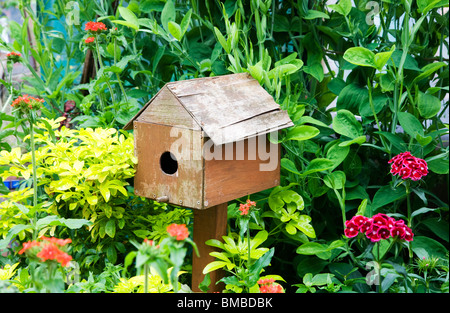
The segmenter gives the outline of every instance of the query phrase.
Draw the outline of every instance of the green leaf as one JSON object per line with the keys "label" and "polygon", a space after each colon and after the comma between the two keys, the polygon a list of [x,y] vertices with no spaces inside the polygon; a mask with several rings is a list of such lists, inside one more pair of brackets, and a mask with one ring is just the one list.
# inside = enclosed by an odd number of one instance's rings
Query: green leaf
{"label": "green leaf", "polygon": [[349,146],[340,146],[338,141],[337,139],[328,150],[326,155],[327,159],[331,160],[333,162],[333,166],[329,169],[331,170],[335,169],[340,164],[344,161],[348,154],[349,154],[350,148]]}
{"label": "green leaf", "polygon": [[424,136],[424,133],[423,126],[417,118],[413,115],[407,112],[399,112],[398,115],[398,119],[400,124],[405,132],[413,138],[415,138],[417,134],[421,134],[419,135]]}
{"label": "green leaf", "polygon": [[346,16],[350,13],[352,6],[351,0],[340,0],[338,4],[330,5],[328,5],[329,8],[335,11],[344,16]]}
{"label": "green leaf", "polygon": [[427,161],[428,169],[433,172],[439,174],[448,174],[449,172],[449,161],[448,159],[438,158],[439,159],[434,159],[430,161]]}
{"label": "green leaf", "polygon": [[387,185],[389,186],[384,186],[379,189],[375,194],[373,198],[372,205],[372,210],[374,211],[383,206],[391,203],[397,200],[404,198],[407,195],[403,186],[398,186],[398,187],[394,189],[390,187],[392,186]]}
{"label": "green leaf", "polygon": [[311,161],[306,168],[303,174],[304,175],[308,175],[315,172],[320,172],[332,168],[334,164],[334,162],[326,158],[316,158]]}
{"label": "green leaf", "polygon": [[360,47],[354,47],[347,49],[344,54],[343,58],[350,63],[357,65],[362,66],[377,68],[377,65],[375,59],[375,54],[371,51],[366,48]]}
{"label": "green leaf", "polygon": [[320,130],[315,127],[306,125],[299,125],[301,126],[296,126],[293,128],[289,130],[284,139],[285,140],[296,140],[300,141],[307,140],[313,138],[319,134]]}
{"label": "green leaf", "polygon": [[426,258],[433,257],[438,257],[444,260],[447,259],[448,249],[437,241],[431,238],[423,236],[415,236],[413,241],[411,242],[411,246],[414,253],[421,259],[424,257]]}
{"label": "green leaf", "polygon": [[127,8],[123,7],[119,7],[118,9],[121,16],[128,24],[129,25],[125,25],[128,26],[136,30],[140,29],[139,28],[139,24],[138,20],[136,16],[132,11]]}
{"label": "green leaf", "polygon": [[180,24],[181,32],[181,34],[183,37],[187,30],[191,20],[192,10],[193,9],[189,9],[187,13],[184,16]]}
{"label": "green leaf", "polygon": [[303,17],[304,19],[309,20],[315,19],[318,18],[330,19],[329,15],[324,12],[319,11],[315,10],[308,10],[307,14]]}
{"label": "green leaf", "polygon": [[357,138],[363,135],[362,125],[357,121],[353,113],[347,110],[341,109],[343,110],[339,110],[333,120],[333,129],[338,133],[353,139]]}
{"label": "green leaf", "polygon": [[447,64],[443,62],[436,62],[425,65],[421,70],[423,72],[420,74],[413,80],[412,84],[414,84],[419,81],[426,78],[439,69],[445,66],[447,66]]}
{"label": "green leaf", "polygon": [[356,144],[360,145],[365,142],[366,142],[366,137],[367,136],[363,135],[351,140],[345,141],[339,144],[339,146],[343,147],[345,146],[349,146],[356,143]]}
{"label": "green leaf", "polygon": [[231,269],[235,267],[235,265],[234,264],[230,262],[220,261],[214,261],[212,262],[207,264],[205,268],[203,269],[202,273],[205,274],[209,273],[216,270],[220,269],[227,266],[231,266]]}
{"label": "green leaf", "polygon": [[[352,84],[345,86],[341,91],[338,96],[336,104],[336,109],[338,110],[345,109],[351,111],[353,114],[360,115],[359,110],[361,103],[369,104],[369,100],[368,89],[364,88],[352,83]],[[370,112],[371,114],[371,109]]]}
{"label": "green leaf", "polygon": [[168,26],[169,28],[169,22],[174,21],[175,21],[176,15],[175,6],[173,0],[167,0],[166,4],[165,4],[161,14],[161,21],[163,28],[167,31],[169,31]]}
{"label": "green leaf", "polygon": [[432,95],[424,93],[419,91],[418,98],[418,104],[417,104],[419,112],[421,116],[427,119],[431,119],[433,117],[437,114],[438,114],[441,109],[441,104],[440,99]]}
{"label": "green leaf", "polygon": [[281,167],[295,174],[300,175],[302,174],[297,170],[297,169],[294,163],[290,160],[286,158],[282,158],[280,162]]}
{"label": "green leaf", "polygon": [[228,54],[230,54],[231,50],[231,42],[227,42],[227,41],[220,31],[217,27],[214,27],[214,31],[217,38],[222,47],[227,53]]}
{"label": "green leaf", "polygon": [[340,189],[344,188],[346,180],[346,177],[345,172],[341,171],[334,171],[324,177],[324,182],[329,188],[334,189]]}
{"label": "green leaf", "polygon": [[168,25],[168,29],[170,33],[175,38],[179,41],[181,41],[182,37],[182,31],[180,25],[179,26],[176,22],[170,21],[169,21]]}
{"label": "green leaf", "polygon": [[381,71],[391,57],[391,56],[395,50],[395,45],[393,45],[390,51],[386,52],[381,52],[376,54],[374,58],[374,62],[376,67],[379,71]]}
{"label": "green leaf", "polygon": [[116,230],[115,219],[111,219],[106,223],[105,227],[105,231],[108,236],[112,238],[114,238]]}

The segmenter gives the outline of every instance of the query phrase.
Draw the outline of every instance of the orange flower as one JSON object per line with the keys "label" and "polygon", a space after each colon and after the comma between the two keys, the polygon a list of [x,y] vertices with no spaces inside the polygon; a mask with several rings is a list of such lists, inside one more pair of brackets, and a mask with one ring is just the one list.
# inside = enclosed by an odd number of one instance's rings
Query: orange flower
{"label": "orange flower", "polygon": [[181,225],[176,224],[172,224],[167,227],[167,230],[170,235],[170,236],[175,237],[176,240],[180,241],[184,240],[189,236],[189,232],[185,224],[179,224]]}
{"label": "orange flower", "polygon": [[86,31],[89,31],[93,33],[99,33],[104,30],[106,31],[107,29],[105,24],[101,22],[95,22],[91,21],[91,22],[86,23],[85,28]]}
{"label": "orange flower", "polygon": [[85,44],[90,44],[94,42],[95,41],[95,37],[87,37],[89,38],[85,39]]}
{"label": "orange flower", "polygon": [[256,206],[256,202],[249,199],[248,198],[245,204],[240,204],[239,211],[242,213],[239,215],[248,215],[251,208]]}
{"label": "orange flower", "polygon": [[20,96],[13,101],[11,105],[12,107],[16,107],[23,110],[23,111],[27,111],[30,109],[39,109],[44,100],[40,98],[35,98],[26,94],[22,96]]}
{"label": "orange flower", "polygon": [[282,286],[276,283],[273,283],[276,281],[273,279],[260,279],[258,282],[258,284],[262,286],[259,287],[260,292],[263,293],[283,293],[284,291]]}
{"label": "orange flower", "polygon": [[[60,248],[72,242],[71,239],[60,239],[52,237],[53,238],[43,237],[39,238],[43,241],[29,241],[24,243],[23,248],[19,251],[19,255],[20,254],[26,253],[28,257],[33,257],[34,255],[38,258],[43,262],[50,260],[50,261],[54,260],[61,264],[64,268],[72,259],[70,255],[60,249]],[[39,247],[36,255],[35,253],[36,251],[27,252],[33,247]]]}
{"label": "orange flower", "polygon": [[14,62],[12,63],[16,63],[20,62],[21,53],[17,53],[13,51],[9,53],[5,56],[7,57],[7,61]]}
{"label": "orange flower", "polygon": [[17,253],[20,254],[20,255],[27,251],[29,249],[30,249],[35,246],[39,246],[40,244],[40,242],[34,241],[28,241],[23,244],[23,248]]}

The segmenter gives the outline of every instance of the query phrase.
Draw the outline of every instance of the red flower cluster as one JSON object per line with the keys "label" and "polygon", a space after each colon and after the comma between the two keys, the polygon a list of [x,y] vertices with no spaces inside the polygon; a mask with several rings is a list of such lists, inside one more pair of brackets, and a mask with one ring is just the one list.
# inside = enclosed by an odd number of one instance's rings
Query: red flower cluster
{"label": "red flower cluster", "polygon": [[351,220],[346,221],[344,233],[347,237],[351,238],[356,236],[360,233],[365,233],[366,237],[370,239],[372,242],[376,242],[382,239],[387,239],[392,236],[408,241],[412,241],[414,235],[409,227],[405,225],[404,220],[395,220],[394,218],[390,217],[385,214],[379,213],[370,218],[359,215],[354,216]]}
{"label": "red flower cluster", "polygon": [[93,33],[99,33],[102,31],[106,31],[107,29],[105,24],[101,22],[95,22],[91,21],[91,22],[86,23],[85,28],[86,31],[89,31]]}
{"label": "red flower cluster", "polygon": [[422,159],[412,156],[410,152],[407,151],[396,156],[387,162],[392,163],[390,172],[394,175],[399,175],[402,179],[406,179],[410,178],[411,180],[416,181],[420,179],[428,174],[428,169],[426,161]]}
{"label": "red flower cluster", "polygon": [[40,98],[37,98],[26,95],[22,95],[24,96],[20,96],[13,101],[11,105],[12,107],[16,107],[23,110],[32,109],[39,109],[42,102],[43,104],[44,100]]}
{"label": "red flower cluster", "polygon": [[248,215],[251,208],[256,206],[256,202],[252,201],[249,200],[251,199],[247,199],[247,202],[244,204],[240,204],[239,211],[242,213],[239,215]]}
{"label": "red flower cluster", "polygon": [[261,279],[256,282],[260,285],[259,289],[261,293],[282,293],[284,292],[282,286],[273,282],[276,280],[272,279]]}
{"label": "red flower cluster", "polygon": [[7,59],[7,61],[12,61],[10,62],[16,63],[20,61],[21,54],[19,53],[17,53],[13,51],[11,52],[6,55]]}
{"label": "red flower cluster", "polygon": [[89,38],[85,39],[85,44],[90,44],[94,42],[95,41],[95,37],[87,37]]}
{"label": "red flower cluster", "polygon": [[176,224],[172,224],[167,227],[167,232],[168,232],[170,236],[175,237],[176,240],[180,241],[184,240],[189,236],[189,232],[185,224],[179,224],[181,225]]}
{"label": "red flower cluster", "polygon": [[[48,260],[55,260],[59,263],[64,267],[72,260],[72,257],[68,254],[60,249],[62,247],[72,242],[71,239],[61,239],[55,238],[41,237],[41,241],[29,241],[24,243],[23,248],[19,251],[19,255],[25,253],[28,255],[34,255],[39,258],[42,263]],[[37,247],[37,249],[33,249],[33,247]],[[39,252],[36,251],[39,250]]]}

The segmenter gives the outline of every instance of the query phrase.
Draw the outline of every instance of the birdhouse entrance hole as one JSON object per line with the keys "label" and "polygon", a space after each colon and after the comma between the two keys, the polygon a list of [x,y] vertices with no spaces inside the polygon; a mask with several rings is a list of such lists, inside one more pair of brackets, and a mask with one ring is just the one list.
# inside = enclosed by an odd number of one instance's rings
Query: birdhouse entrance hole
{"label": "birdhouse entrance hole", "polygon": [[176,159],[175,155],[170,152],[165,152],[161,155],[160,160],[160,165],[161,169],[164,173],[168,175],[172,175],[176,173],[178,169],[178,163]]}

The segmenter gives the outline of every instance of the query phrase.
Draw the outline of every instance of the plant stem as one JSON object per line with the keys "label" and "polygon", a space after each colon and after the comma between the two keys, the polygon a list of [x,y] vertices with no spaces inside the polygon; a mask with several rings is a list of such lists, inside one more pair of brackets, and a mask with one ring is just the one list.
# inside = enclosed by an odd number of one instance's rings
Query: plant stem
{"label": "plant stem", "polygon": [[148,293],[148,275],[149,269],[147,264],[144,264],[144,293]]}
{"label": "plant stem", "polygon": [[[407,206],[408,222],[408,226],[411,230],[412,228],[412,223],[411,210],[410,191],[410,180],[407,180],[406,183],[406,188]],[[409,244],[409,256],[411,261],[413,257],[413,255],[412,250]]]}
{"label": "plant stem", "polygon": [[[30,130],[30,141],[32,160],[32,166],[33,188],[33,206],[36,211],[37,201],[37,177],[35,149],[34,132],[34,113],[30,112],[29,118]],[[37,210],[33,218],[35,219],[33,225],[36,226],[37,218]],[[33,234],[33,238],[36,239],[37,237],[37,229],[34,229]]]}
{"label": "plant stem", "polygon": [[377,244],[377,261],[378,265],[377,270],[378,273],[377,274],[379,279],[378,292],[379,293],[383,293],[382,288],[382,280],[381,273],[382,261],[380,257],[380,241],[378,241]]}

